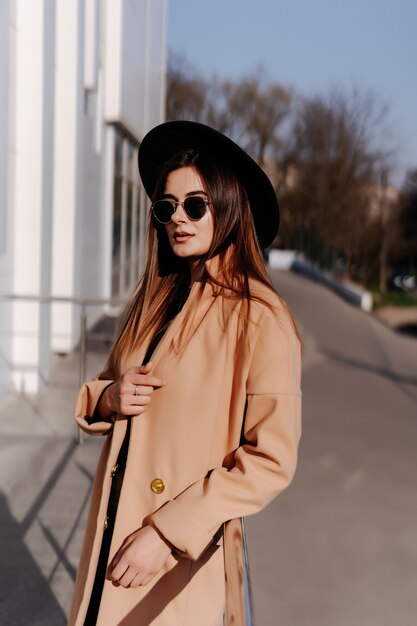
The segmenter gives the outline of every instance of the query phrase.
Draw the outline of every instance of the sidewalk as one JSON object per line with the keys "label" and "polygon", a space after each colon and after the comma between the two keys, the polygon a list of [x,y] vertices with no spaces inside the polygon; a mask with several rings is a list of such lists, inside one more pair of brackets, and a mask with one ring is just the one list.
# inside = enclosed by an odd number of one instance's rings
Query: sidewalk
{"label": "sidewalk", "polygon": [[405,306],[401,307],[395,306],[384,306],[374,312],[375,317],[391,328],[393,329],[397,329],[402,326],[409,325],[414,325],[417,327],[417,306]]}
{"label": "sidewalk", "polygon": [[2,567],[0,571],[0,624],[42,626],[64,626],[69,609],[86,519],[90,492],[101,441],[91,439],[80,447],[72,438],[36,436],[36,438],[8,435],[1,439],[0,453],[2,458],[1,477],[0,511]]}
{"label": "sidewalk", "polygon": [[[37,397],[26,397],[10,394],[0,407],[0,520],[2,530],[0,544],[3,565],[0,569],[0,623],[16,626],[60,626],[66,624],[82,541],[94,473],[103,439],[87,437],[81,446],[75,442],[76,428],[72,416],[78,385],[79,362],[77,353],[62,357],[55,356],[52,369],[51,384]],[[104,353],[98,352],[88,354],[88,375],[89,379],[102,368],[105,357]]]}

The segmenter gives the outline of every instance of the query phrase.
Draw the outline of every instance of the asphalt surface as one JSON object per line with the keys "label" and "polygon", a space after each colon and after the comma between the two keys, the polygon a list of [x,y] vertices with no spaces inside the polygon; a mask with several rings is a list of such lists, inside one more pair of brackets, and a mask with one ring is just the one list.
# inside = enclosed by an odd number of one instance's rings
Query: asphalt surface
{"label": "asphalt surface", "polygon": [[265,510],[247,520],[256,626],[416,626],[417,617],[417,340],[398,335],[367,314],[351,306],[326,289],[291,273],[273,272],[275,286],[287,300],[299,324],[304,339],[303,396],[303,432],[297,473],[292,485]]}
{"label": "asphalt surface", "polygon": [[[247,520],[248,536],[256,626],[417,626],[417,340],[395,334],[375,319],[340,300],[336,295],[300,276],[285,272],[273,271],[275,285],[288,302],[300,326],[304,344],[303,391],[303,432],[298,469],[293,484],[265,510]],[[77,386],[77,356],[55,357],[51,386],[37,398],[11,396],[3,400],[0,410],[0,557],[0,625],[58,626],[65,625],[78,561],[93,475],[102,442],[101,438],[86,438],[81,447],[74,442],[74,428],[71,415]],[[89,376],[99,370],[104,362],[104,353],[89,353]]]}

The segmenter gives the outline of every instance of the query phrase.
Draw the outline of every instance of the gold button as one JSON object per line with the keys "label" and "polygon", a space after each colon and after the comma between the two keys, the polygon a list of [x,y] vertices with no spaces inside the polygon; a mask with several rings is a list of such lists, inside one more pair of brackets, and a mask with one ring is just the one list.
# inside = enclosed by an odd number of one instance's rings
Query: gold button
{"label": "gold button", "polygon": [[113,466],[111,470],[110,475],[112,477],[114,477],[115,474],[118,466],[117,464]]}
{"label": "gold button", "polygon": [[108,527],[108,522],[109,518],[108,515],[105,519],[103,526],[103,527],[105,531]]}
{"label": "gold button", "polygon": [[154,493],[159,494],[163,492],[165,488],[165,486],[164,481],[160,478],[155,478],[151,483],[151,489]]}

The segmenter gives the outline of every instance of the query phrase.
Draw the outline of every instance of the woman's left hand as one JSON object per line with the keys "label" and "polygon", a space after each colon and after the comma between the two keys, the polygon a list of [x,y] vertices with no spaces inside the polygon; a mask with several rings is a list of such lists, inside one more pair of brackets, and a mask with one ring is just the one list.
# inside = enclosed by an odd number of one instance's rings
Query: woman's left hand
{"label": "woman's left hand", "polygon": [[152,526],[144,526],[127,537],[117,552],[109,566],[107,577],[114,582],[118,582],[121,586],[134,588],[149,583],[161,569],[171,553],[171,547]]}

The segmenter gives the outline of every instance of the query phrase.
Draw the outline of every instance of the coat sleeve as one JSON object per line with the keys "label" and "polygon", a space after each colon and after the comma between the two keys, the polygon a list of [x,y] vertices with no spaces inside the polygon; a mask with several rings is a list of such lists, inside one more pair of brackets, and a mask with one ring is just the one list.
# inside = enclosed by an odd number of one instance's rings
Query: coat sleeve
{"label": "coat sleeve", "polygon": [[97,375],[94,380],[84,383],[81,387],[78,394],[75,407],[75,420],[81,429],[91,435],[103,435],[108,434],[113,427],[113,420],[106,420],[100,419],[100,415],[97,413],[96,408],[102,395],[107,387],[114,382],[114,375],[109,369]]}
{"label": "coat sleeve", "polygon": [[169,501],[152,515],[152,523],[182,554],[196,560],[207,546],[222,523],[230,519],[255,513],[264,507],[291,482],[296,466],[298,445],[301,433],[301,393],[300,388],[301,366],[301,353],[300,344],[288,314],[282,310],[273,312],[268,309],[260,323],[252,354],[246,388],[247,398],[243,432],[243,444],[235,451],[234,464],[231,469],[223,467],[213,469],[205,478],[191,485],[174,499]]}

